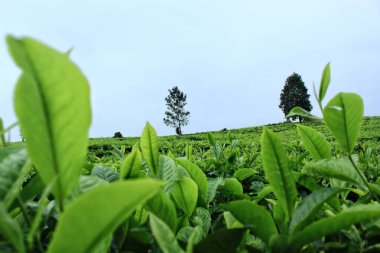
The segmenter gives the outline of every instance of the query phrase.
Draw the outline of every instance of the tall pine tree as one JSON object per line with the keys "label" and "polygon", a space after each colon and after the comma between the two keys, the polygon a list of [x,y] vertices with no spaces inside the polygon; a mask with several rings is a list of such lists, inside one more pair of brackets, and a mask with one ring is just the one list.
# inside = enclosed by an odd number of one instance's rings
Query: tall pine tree
{"label": "tall pine tree", "polygon": [[179,90],[177,86],[176,86],[169,90],[169,95],[165,98],[167,109],[165,112],[165,117],[163,120],[166,125],[175,128],[178,135],[182,135],[182,126],[186,126],[188,124],[188,120],[190,113],[184,109],[187,103],[186,101],[187,97],[183,92]]}
{"label": "tall pine tree", "polygon": [[[285,84],[281,92],[280,99],[280,104],[279,106],[282,110],[286,116],[290,112],[292,108],[298,106],[309,112],[313,109],[309,99],[310,95],[308,94],[308,90],[305,85],[300,75],[296,73],[291,74],[286,80]],[[305,119],[302,117],[293,117],[290,119],[295,120],[298,118],[301,122]]]}

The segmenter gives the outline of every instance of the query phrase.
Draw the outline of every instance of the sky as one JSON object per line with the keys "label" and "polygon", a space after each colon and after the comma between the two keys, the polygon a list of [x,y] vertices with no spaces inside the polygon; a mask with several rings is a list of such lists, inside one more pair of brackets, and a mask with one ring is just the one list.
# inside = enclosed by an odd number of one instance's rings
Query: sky
{"label": "sky", "polygon": [[[150,122],[160,135],[176,134],[174,129],[164,125],[163,119],[166,108],[164,99],[172,87],[177,86],[187,95],[187,109],[190,113],[189,125],[183,128],[183,133],[190,133],[255,126],[285,121],[284,116],[278,105],[280,94],[287,77],[295,72],[301,75],[309,92],[314,114],[321,115],[312,91],[314,82],[318,87],[324,65],[331,61],[331,83],[325,99],[325,103],[340,91],[357,93],[364,99],[366,116],[380,115],[380,0],[292,0],[288,1],[224,0],[194,0],[190,1],[166,0],[0,0],[0,115],[6,126],[17,121],[13,108],[13,91],[20,72],[11,59],[5,43],[6,34],[33,37],[62,52],[74,47],[71,57],[87,77],[91,85],[92,123],[89,137],[109,137],[119,130],[124,136],[139,136],[146,122]],[[20,137],[18,128],[11,131],[11,139],[16,140]]]}

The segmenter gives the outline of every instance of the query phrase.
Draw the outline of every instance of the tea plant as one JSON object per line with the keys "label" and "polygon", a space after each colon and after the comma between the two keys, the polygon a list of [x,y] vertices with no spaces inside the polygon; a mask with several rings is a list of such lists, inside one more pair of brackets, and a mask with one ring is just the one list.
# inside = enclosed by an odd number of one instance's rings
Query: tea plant
{"label": "tea plant", "polygon": [[[4,135],[8,131],[0,119],[0,252],[195,252],[375,252],[379,249],[378,240],[380,236],[380,206],[378,202],[380,187],[377,183],[379,158],[370,146],[356,146],[363,114],[363,102],[357,94],[339,93],[323,108],[322,103],[330,81],[330,65],[325,66],[317,99],[324,118],[297,127],[303,146],[293,136],[286,139],[288,143],[284,147],[277,133],[269,129],[288,131],[295,127],[291,124],[268,126],[261,130],[243,130],[239,133],[210,133],[202,137],[194,135],[168,138],[162,145],[153,127],[147,122],[140,138],[126,143],[121,139],[90,145],[89,149],[100,153],[87,155],[88,137],[91,115],[88,82],[79,69],[65,53],[60,53],[33,39],[8,37],[7,42],[12,56],[22,72],[15,89],[15,108],[21,130],[26,139],[25,145],[8,143]],[[317,118],[300,108],[295,108],[288,115]],[[260,143],[248,138],[248,134],[261,135]],[[331,133],[316,131],[324,129],[323,121]],[[106,152],[106,162],[99,157]],[[235,138],[239,134],[244,138]]]}

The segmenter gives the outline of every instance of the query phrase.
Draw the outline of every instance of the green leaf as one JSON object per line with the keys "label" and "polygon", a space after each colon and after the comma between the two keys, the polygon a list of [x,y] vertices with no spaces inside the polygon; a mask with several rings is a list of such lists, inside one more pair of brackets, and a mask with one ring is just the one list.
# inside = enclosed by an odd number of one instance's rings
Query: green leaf
{"label": "green leaf", "polygon": [[204,208],[200,207],[197,207],[195,211],[195,213],[192,219],[193,223],[194,224],[200,226],[202,229],[203,233],[205,236],[206,237],[208,233],[211,226],[211,217],[209,211]]}
{"label": "green leaf", "polygon": [[213,136],[209,131],[207,134],[207,138],[209,142],[210,145],[214,147],[216,146],[216,142]]}
{"label": "green leaf", "polygon": [[258,173],[257,171],[251,168],[242,168],[244,169],[239,169],[234,172],[233,177],[237,178],[240,181],[242,181]]}
{"label": "green leaf", "polygon": [[319,93],[318,99],[320,103],[321,103],[324,98],[330,82],[330,63],[328,63],[324,68],[321,79]]}
{"label": "green leaf", "polygon": [[133,178],[137,178],[139,177],[142,161],[141,153],[140,152],[136,144],[133,148],[131,153],[125,158],[121,164],[120,171],[121,176],[120,177],[121,180]]}
{"label": "green leaf", "polygon": [[280,202],[275,202],[274,200],[270,199],[266,199],[273,207],[272,216],[273,214],[273,219],[281,235],[289,233],[288,232],[288,221],[284,208],[282,207]]}
{"label": "green leaf", "polygon": [[313,128],[301,125],[297,125],[297,129],[305,147],[316,160],[327,159],[331,158],[331,155],[330,146],[323,134],[317,132]]}
{"label": "green leaf", "polygon": [[183,178],[177,181],[173,184],[172,193],[172,197],[177,206],[186,213],[187,216],[191,216],[196,206],[198,197],[198,189],[197,185],[191,178],[187,177],[183,177]]}
{"label": "green leaf", "polygon": [[168,157],[169,156],[160,155],[159,158],[159,165],[158,178],[159,178],[167,183],[166,184],[164,188],[165,192],[170,193],[172,188],[172,186],[175,181],[177,177],[177,170],[175,162],[172,158]]}
{"label": "green leaf", "polygon": [[226,227],[229,229],[237,228],[241,228],[245,226],[235,218],[229,211],[225,211],[224,213],[223,211],[223,215],[226,225]]}
{"label": "green leaf", "polygon": [[117,182],[99,187],[85,193],[72,202],[61,215],[48,250],[49,253],[82,252],[90,252],[96,248],[102,240],[116,229],[122,222],[126,220],[137,206],[143,203],[155,195],[163,184],[149,179],[141,179],[139,180],[132,180],[121,182]]}
{"label": "green leaf", "polygon": [[316,116],[312,115],[311,113],[300,107],[296,106],[297,107],[292,108],[290,112],[286,115],[286,118],[294,117],[298,117],[300,116],[305,118],[314,119],[321,119]]}
{"label": "green leaf", "polygon": [[[280,234],[273,236],[270,241],[268,246],[266,247],[268,248],[267,252],[288,252],[288,236],[284,234]],[[292,252],[291,250],[290,252]]]}
{"label": "green leaf", "polygon": [[326,202],[334,196],[341,192],[344,189],[334,188],[322,188],[312,193],[303,199],[296,208],[289,226],[289,233],[297,232],[298,231],[307,224],[307,223],[317,211],[319,211],[325,202]]}
{"label": "green leaf", "polygon": [[135,221],[137,221],[138,224],[143,225],[147,222],[149,214],[147,210],[145,209],[143,205],[138,205],[134,213],[134,217],[133,217]]}
{"label": "green leaf", "polygon": [[267,178],[280,204],[284,209],[286,216],[287,221],[292,215],[297,195],[297,193],[294,180],[292,176],[291,172],[288,167],[288,159],[285,150],[280,141],[274,134],[271,130],[264,128],[262,136],[262,157],[264,169]]}
{"label": "green leaf", "polygon": [[223,179],[221,178],[212,178],[208,180],[208,188],[207,192],[206,201],[207,205],[212,201],[214,200],[217,190],[219,186],[223,181]]}
{"label": "green leaf", "polygon": [[328,178],[334,178],[357,184],[365,187],[365,183],[357,173],[353,166],[347,158],[341,158],[339,159],[324,159],[313,163],[309,163],[303,168],[302,172],[305,173],[317,176],[322,176]]}
{"label": "green leaf", "polygon": [[313,223],[302,230],[295,234],[291,238],[291,243],[295,249],[300,248],[305,245],[310,243],[332,233],[336,232],[342,229],[346,229],[352,225],[362,222],[380,218],[380,206],[377,202],[373,204],[359,205],[355,206],[343,211],[332,217],[325,218]]}
{"label": "green leaf", "polygon": [[27,236],[27,240],[29,247],[29,248],[33,248],[34,242],[35,239],[40,237],[38,237],[38,233],[40,232],[40,227],[41,221],[43,218],[43,214],[45,213],[46,207],[49,203],[48,195],[51,193],[51,189],[55,182],[56,181],[51,181],[48,186],[47,185],[40,196],[39,195],[40,199],[38,201],[38,207],[36,212],[34,215],[33,220],[31,223],[29,231]]}
{"label": "green leaf", "polygon": [[53,193],[62,206],[63,200],[78,184],[82,165],[87,153],[88,143],[88,132],[91,121],[90,99],[88,82],[77,66],[65,55],[54,50],[35,40],[28,38],[17,39],[8,35],[7,42],[12,56],[17,65],[22,69],[22,73],[17,83],[14,100],[15,108],[22,134],[27,140],[26,144],[28,153],[46,186],[56,175],[58,179],[53,189]]}
{"label": "green leaf", "polygon": [[235,178],[225,178],[224,181],[224,190],[233,194],[243,194],[243,188],[241,183]]}
{"label": "green leaf", "polygon": [[267,196],[268,195],[273,192],[272,186],[270,185],[268,185],[266,186],[259,191],[261,192],[258,192],[257,196],[254,200],[255,203],[257,203]]}
{"label": "green leaf", "polygon": [[193,163],[189,161],[182,159],[176,159],[177,163],[185,169],[193,180],[197,184],[199,192],[199,195],[205,200],[207,196],[208,185],[207,182],[207,178],[203,171],[197,166]]}
{"label": "green leaf", "polygon": [[223,206],[223,209],[228,210],[236,219],[247,227],[251,227],[255,236],[259,237],[261,239],[266,243],[269,243],[270,237],[273,235],[279,234],[278,233],[276,226],[269,212],[264,208],[260,206],[253,202],[242,200],[244,201],[233,201],[228,204]]}
{"label": "green leaf", "polygon": [[4,132],[3,120],[0,117],[0,146],[1,144],[4,148],[6,145],[6,144]]}
{"label": "green leaf", "polygon": [[98,187],[109,183],[105,180],[95,176],[87,176],[83,175],[81,176],[80,177],[80,182],[78,188],[73,190],[70,196],[70,197],[74,198],[79,196],[84,193]]}
{"label": "green leaf", "polygon": [[27,161],[27,155],[25,149],[21,146],[12,146],[0,150],[0,201],[4,201],[12,186],[19,177],[21,172]]}
{"label": "green leaf", "polygon": [[163,190],[160,190],[156,195],[145,204],[145,208],[163,221],[170,227],[172,231],[176,231],[177,221],[177,215],[175,207],[173,203]]}
{"label": "green leaf", "polygon": [[119,173],[112,168],[104,166],[95,166],[92,170],[91,175],[102,179],[108,182],[111,182],[118,181],[120,177]]}
{"label": "green leaf", "polygon": [[150,215],[150,225],[153,235],[161,250],[165,253],[185,253],[179,245],[177,240],[174,234],[170,228],[166,225],[167,224],[155,216],[151,214]]}
{"label": "green leaf", "polygon": [[178,231],[178,232],[176,236],[177,240],[183,241],[184,242],[188,242],[189,239],[194,229],[195,228],[190,226],[186,226],[182,228]]}
{"label": "green leaf", "polygon": [[158,139],[157,134],[155,130],[150,124],[151,123],[147,122],[142,134],[140,144],[142,154],[148,166],[148,167],[153,175],[157,175],[159,170],[159,158]]}
{"label": "green leaf", "polygon": [[26,251],[25,250],[23,239],[23,233],[19,224],[16,220],[11,218],[9,214],[6,211],[4,206],[0,201],[0,234],[4,238],[10,243],[11,243],[14,248],[18,253],[22,253]]}
{"label": "green leaf", "polygon": [[241,242],[247,230],[248,229],[242,228],[237,229],[225,229],[219,230],[210,235],[199,243],[194,247],[194,253],[202,253],[219,252],[232,253],[237,252],[237,248]]}
{"label": "green leaf", "polygon": [[188,253],[193,253],[193,249],[195,244],[197,244],[204,238],[203,236],[204,234],[201,227],[199,226],[195,226],[191,233],[189,237],[187,246],[186,251]]}
{"label": "green leaf", "polygon": [[193,158],[193,153],[192,155],[193,150],[193,146],[191,145],[186,145],[185,150],[185,156],[188,162],[189,161],[191,162]]}
{"label": "green leaf", "polygon": [[338,142],[345,152],[351,153],[354,147],[360,132],[361,122],[363,115],[364,109],[363,102],[360,96],[356,94],[352,93],[338,93],[326,106],[323,110],[323,116],[325,121],[327,125],[334,135]]}
{"label": "green leaf", "polygon": [[29,200],[33,199],[35,196],[39,194],[44,190],[45,186],[40,177],[38,174],[37,174],[33,176],[28,182],[21,190],[19,194],[23,202],[27,202]]}

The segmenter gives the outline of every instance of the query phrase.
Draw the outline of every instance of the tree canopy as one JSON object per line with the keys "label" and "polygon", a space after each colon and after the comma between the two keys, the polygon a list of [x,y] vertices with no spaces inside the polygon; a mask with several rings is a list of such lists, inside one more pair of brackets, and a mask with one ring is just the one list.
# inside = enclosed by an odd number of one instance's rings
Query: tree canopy
{"label": "tree canopy", "polygon": [[[279,106],[284,113],[285,116],[290,112],[292,108],[298,106],[309,112],[313,109],[309,99],[310,95],[308,94],[308,90],[305,85],[300,75],[296,73],[294,73],[288,77],[282,90],[280,96],[280,104]],[[304,118],[294,116],[296,117],[291,117],[292,121],[298,119],[303,122]]]}
{"label": "tree canopy", "polygon": [[169,95],[165,98],[167,109],[165,112],[165,117],[163,120],[166,125],[175,128],[178,135],[182,135],[182,126],[188,125],[190,112],[186,111],[184,108],[187,104],[186,100],[188,96],[181,91],[180,91],[178,87],[176,86],[169,90]]}

